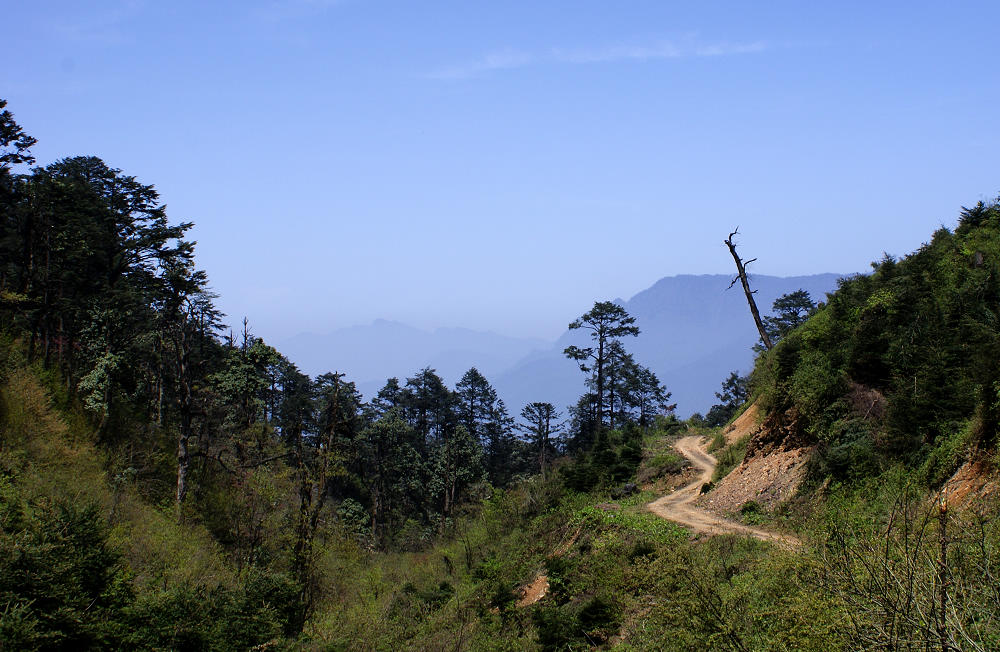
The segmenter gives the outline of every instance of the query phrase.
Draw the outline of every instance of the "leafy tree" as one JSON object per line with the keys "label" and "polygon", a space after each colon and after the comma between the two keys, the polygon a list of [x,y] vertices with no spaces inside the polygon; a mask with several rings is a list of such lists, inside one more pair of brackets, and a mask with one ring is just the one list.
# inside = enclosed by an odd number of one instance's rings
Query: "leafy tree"
{"label": "leafy tree", "polygon": [[591,391],[585,393],[580,397],[575,405],[569,408],[570,423],[569,430],[569,435],[566,442],[566,452],[574,455],[588,450],[595,441],[595,436],[598,431],[597,412],[596,408],[597,400],[596,394]]}
{"label": "leafy tree", "polygon": [[431,477],[431,491],[440,497],[442,516],[446,518],[451,516],[464,491],[482,477],[481,448],[464,426],[460,425],[435,447],[433,458],[433,473]]}
{"label": "leafy tree", "polygon": [[6,109],[7,101],[0,97],[0,150],[0,175],[6,174],[12,166],[22,164],[32,164],[35,160],[28,150],[37,143],[36,139],[26,134],[23,130],[15,121],[10,111]]}
{"label": "leafy tree", "polygon": [[473,368],[466,372],[456,386],[458,421],[465,426],[482,451],[484,467],[491,482],[496,486],[505,486],[514,475],[520,470],[521,462],[517,457],[517,443],[513,434],[514,420],[508,413],[505,403],[499,399],[495,390],[477,369]]}
{"label": "leafy tree", "polygon": [[100,649],[121,647],[125,628],[123,611],[133,598],[129,574],[119,555],[108,542],[106,529],[95,506],[78,507],[71,504],[30,503],[21,499],[9,486],[0,486],[0,599],[4,607],[0,612],[0,640],[13,649]]}
{"label": "leafy tree", "polygon": [[[629,376],[633,374],[637,366],[632,355],[626,352],[620,340],[613,340],[608,343],[606,373],[606,385],[608,397],[607,408],[609,428],[615,429],[615,416],[626,419],[627,407],[626,384]],[[591,389],[597,390],[596,383],[592,383]]]}
{"label": "leafy tree", "polygon": [[313,385],[317,401],[316,430],[320,437],[327,432],[334,431],[335,435],[331,440],[332,450],[338,462],[335,473],[331,473],[323,491],[332,498],[358,498],[359,484],[357,480],[362,471],[363,461],[360,457],[361,449],[360,434],[365,425],[361,396],[353,382],[345,381],[341,373],[325,373],[317,377]]}
{"label": "leafy tree", "polygon": [[282,360],[280,381],[282,392],[277,416],[277,422],[283,441],[290,447],[294,447],[304,434],[314,432],[317,426],[317,405],[315,388],[309,377],[301,372],[296,365],[286,360]]}
{"label": "leafy tree", "polygon": [[426,454],[430,445],[446,438],[450,430],[455,427],[457,419],[454,411],[455,397],[433,369],[425,368],[415,376],[407,380],[400,397],[400,402],[407,420],[413,428],[417,437],[417,448],[422,455]]}
{"label": "leafy tree", "polygon": [[579,362],[580,370],[593,373],[596,398],[596,408],[595,421],[598,428],[604,425],[605,405],[604,399],[606,378],[606,370],[611,352],[610,346],[613,341],[624,336],[638,336],[639,330],[635,323],[635,318],[630,316],[625,309],[609,301],[595,303],[593,308],[578,319],[569,324],[569,330],[583,329],[590,332],[591,339],[597,344],[593,347],[568,346],[563,352],[567,357]]}
{"label": "leafy tree", "polygon": [[522,470],[521,461],[518,457],[518,443],[514,436],[514,419],[509,415],[505,403],[502,399],[497,399],[490,412],[489,420],[484,426],[484,449],[485,465],[489,480],[496,486],[506,486],[517,473]]}
{"label": "leafy tree", "polygon": [[551,437],[561,429],[561,425],[554,423],[562,417],[550,402],[534,402],[525,406],[520,414],[524,422],[520,429],[529,434],[537,450],[538,467],[541,474],[545,478],[548,461],[552,459],[554,451]]}
{"label": "leafy tree", "polygon": [[404,392],[399,383],[398,379],[394,377],[388,379],[386,383],[378,392],[375,398],[370,402],[370,406],[376,416],[381,416],[385,414],[390,410],[394,408],[401,408],[404,397]]}
{"label": "leafy tree", "polygon": [[199,402],[204,402],[201,389],[197,384],[198,379],[205,377],[208,359],[204,352],[205,342],[210,342],[221,326],[221,316],[212,303],[215,296],[207,290],[207,277],[204,272],[194,270],[192,259],[171,260],[163,276],[162,302],[157,313],[159,319],[157,377],[155,382],[158,388],[156,415],[158,423],[163,424],[163,395],[168,376],[173,380],[173,389],[179,421],[177,453],[177,477],[176,500],[178,519],[187,493],[187,477],[191,459],[189,445],[194,432],[194,422]]}
{"label": "leafy tree", "polygon": [[26,182],[19,207],[11,213],[13,222],[4,226],[17,246],[5,246],[14,256],[3,281],[25,297],[20,317],[29,332],[29,356],[39,356],[48,368],[54,359],[72,393],[81,380],[83,399],[99,422],[101,435],[108,435],[108,428],[121,414],[118,408],[136,393],[143,378],[157,379],[158,358],[154,349],[157,307],[168,301],[165,277],[171,270],[184,268],[193,257],[193,245],[182,238],[191,223],[170,225],[155,189],[113,169],[94,157],[77,157],[62,160],[35,171]]}
{"label": "leafy tree", "polygon": [[267,406],[275,369],[280,362],[281,356],[275,349],[251,333],[246,319],[244,319],[240,342],[238,346],[231,338],[228,344],[225,365],[214,377],[216,388],[226,403],[234,408],[229,414],[228,420],[230,427],[246,429],[268,418]]}
{"label": "leafy tree", "polygon": [[638,410],[637,424],[643,428],[651,427],[657,414],[672,414],[677,405],[668,403],[672,395],[662,384],[654,372],[648,368],[637,364],[628,367],[624,389],[625,403],[633,410]]}
{"label": "leafy tree", "polygon": [[744,405],[750,397],[749,376],[741,376],[734,370],[722,384],[721,391],[714,394],[721,403],[712,406],[705,418],[705,424],[712,426],[720,426],[725,424],[731,419],[738,409]]}
{"label": "leafy tree", "polygon": [[422,496],[426,471],[422,460],[412,444],[414,437],[411,427],[402,419],[398,408],[389,410],[362,431],[363,455],[366,462],[363,468],[363,479],[369,494],[372,533],[377,537],[384,537],[388,526],[422,510]]}
{"label": "leafy tree", "polygon": [[15,294],[10,287],[12,276],[16,276],[18,269],[14,264],[23,253],[20,229],[24,223],[26,183],[23,176],[11,174],[11,167],[20,164],[33,164],[35,159],[28,150],[38,141],[24,133],[23,129],[16,123],[12,114],[6,108],[7,101],[0,98],[0,164],[0,306],[15,305],[23,301],[28,297]]}
{"label": "leafy tree", "polygon": [[493,417],[497,401],[497,393],[487,380],[474,366],[466,372],[456,385],[456,394],[458,405],[459,421],[474,439],[484,445],[486,427]]}
{"label": "leafy tree", "polygon": [[295,630],[300,631],[315,603],[315,541],[320,521],[320,515],[332,482],[346,475],[345,433],[356,425],[357,412],[356,393],[353,383],[343,382],[343,374],[329,373],[321,376],[316,383],[319,401],[318,412],[318,430],[313,437],[299,436],[294,443],[293,457],[297,478],[299,503],[295,540],[292,551],[292,574],[300,588],[299,601],[301,608],[295,618]]}
{"label": "leafy tree", "polygon": [[792,330],[804,322],[816,311],[817,307],[807,291],[801,289],[784,295],[773,301],[772,308],[775,314],[764,318],[765,327],[773,344],[779,341]]}

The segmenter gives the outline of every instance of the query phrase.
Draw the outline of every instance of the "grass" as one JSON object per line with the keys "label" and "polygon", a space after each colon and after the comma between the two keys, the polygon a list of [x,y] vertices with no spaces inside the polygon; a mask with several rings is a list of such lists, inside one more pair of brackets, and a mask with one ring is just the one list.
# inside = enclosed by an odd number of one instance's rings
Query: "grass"
{"label": "grass", "polygon": [[722,429],[718,429],[710,434],[710,442],[707,449],[709,453],[721,449],[725,447],[727,443],[725,435]]}
{"label": "grass", "polygon": [[658,477],[679,472],[688,464],[685,458],[676,452],[671,450],[665,450],[657,454],[646,463],[646,465],[653,477]]}
{"label": "grass", "polygon": [[724,447],[715,454],[718,463],[712,477],[712,482],[716,483],[726,476],[744,460],[750,437],[749,435],[745,435],[734,442]]}

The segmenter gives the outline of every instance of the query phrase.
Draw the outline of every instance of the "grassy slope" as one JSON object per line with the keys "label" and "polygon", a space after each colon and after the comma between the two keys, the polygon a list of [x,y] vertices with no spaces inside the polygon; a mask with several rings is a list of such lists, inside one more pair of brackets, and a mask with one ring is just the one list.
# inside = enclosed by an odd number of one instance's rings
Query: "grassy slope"
{"label": "grassy slope", "polygon": [[[406,553],[367,553],[348,539],[328,539],[318,561],[323,597],[299,644],[315,649],[557,649],[622,644],[638,649],[680,649],[748,636],[769,641],[794,637],[794,648],[808,649],[805,638],[826,639],[827,629],[804,636],[790,620],[774,619],[762,629],[760,613],[783,613],[796,620],[818,603],[781,579],[789,575],[774,568],[800,567],[800,561],[759,544],[723,538],[694,546],[682,530],[640,509],[654,495],[642,492],[602,510],[609,497],[600,491],[588,494],[567,492],[556,474],[545,481],[537,477],[508,492],[499,492],[458,520],[453,531],[428,550]],[[151,506],[128,481],[128,474],[107,472],[115,466],[94,443],[84,423],[56,409],[37,371],[20,367],[8,371],[0,393],[5,499],[37,504],[95,505],[102,522],[108,523],[108,544],[122,559],[141,606],[186,585],[239,589],[242,580],[221,548],[202,527],[176,525],[172,508]],[[518,608],[519,589],[541,573],[549,576],[549,595],[530,607]],[[662,441],[650,440],[663,459]],[[198,618],[198,602],[187,618]],[[770,593],[759,588],[777,582]],[[205,645],[225,646],[214,638]],[[825,622],[813,616],[804,622]]]}
{"label": "grassy slope", "polygon": [[49,384],[41,370],[25,365],[14,342],[5,342],[0,363],[0,576],[0,638],[15,649],[101,648],[164,649],[243,649],[256,642],[281,640],[281,619],[266,596],[281,587],[237,571],[207,529],[197,524],[178,525],[171,502],[161,506],[151,504],[123,463],[96,445],[94,434],[78,410],[56,408],[57,384]]}
{"label": "grassy slope", "polygon": [[[842,649],[858,641],[847,613],[878,603],[869,596],[849,595],[849,576],[836,569],[859,568],[874,558],[870,544],[884,539],[889,515],[909,486],[903,472],[887,482],[828,488],[824,494],[801,499],[775,518],[791,519],[811,545],[799,553],[785,552],[756,541],[727,537],[692,542],[685,532],[641,509],[655,495],[645,492],[612,502],[606,492],[576,493],[565,490],[558,473],[546,480],[535,478],[472,507],[438,543],[420,552],[367,553],[348,538],[328,537],[318,560],[322,598],[298,645],[316,649],[448,649],[503,650],[611,647],[640,650],[703,649],[810,650]],[[56,410],[36,371],[20,368],[8,372],[0,394],[4,481],[23,502],[93,503],[110,527],[109,545],[123,555],[141,604],[190,583],[239,589],[242,580],[219,545],[201,526],[177,526],[171,509],[152,506],[129,483],[106,471],[110,464],[78,422]],[[646,438],[647,462],[677,473],[682,467],[669,457],[663,434]],[[550,592],[533,606],[517,608],[518,591],[541,573],[548,575]],[[985,554],[978,559],[996,559],[997,532],[986,524]],[[933,578],[924,577],[917,594],[933,600]],[[963,553],[975,571],[975,538]],[[970,574],[955,573],[956,585],[968,587]],[[185,617],[196,618],[201,608],[197,601]],[[262,602],[245,605],[251,611],[262,609]],[[930,521],[926,531],[932,535],[937,522]],[[866,622],[878,622],[879,613],[872,613]],[[982,595],[968,594],[988,606]],[[893,532],[890,541],[904,541]]]}
{"label": "grassy slope", "polygon": [[95,505],[111,525],[110,538],[123,552],[133,568],[142,569],[138,581],[162,584],[197,580],[210,583],[231,582],[232,578],[221,561],[218,549],[207,532],[197,527],[183,527],[176,524],[172,510],[155,508],[140,498],[125,478],[109,478],[106,458],[95,446],[87,432],[71,426],[70,421],[52,407],[49,395],[36,374],[25,368],[12,373],[0,391],[0,414],[2,418],[3,469],[25,499]]}
{"label": "grassy slope", "polygon": [[[750,649],[838,649],[843,613],[823,593],[817,576],[821,569],[811,559],[783,552],[756,541],[721,536],[705,542],[692,542],[684,530],[645,511],[642,506],[657,496],[647,491],[614,502],[601,490],[586,494],[567,492],[556,476],[546,481],[536,478],[486,501],[479,513],[460,520],[453,538],[422,553],[374,555],[343,569],[347,590],[337,600],[327,603],[313,624],[313,639],[336,649],[468,649],[481,650],[560,649],[620,646],[630,649],[723,649],[742,645]],[[516,606],[519,590],[542,573],[549,577],[550,591],[539,603],[521,608]],[[650,463],[668,463],[662,435],[648,439]]]}

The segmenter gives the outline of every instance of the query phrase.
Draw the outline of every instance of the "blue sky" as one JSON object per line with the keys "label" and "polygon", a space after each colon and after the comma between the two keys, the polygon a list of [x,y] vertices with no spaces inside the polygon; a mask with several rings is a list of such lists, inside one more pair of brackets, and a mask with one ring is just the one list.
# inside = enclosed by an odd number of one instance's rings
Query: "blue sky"
{"label": "blue sky", "polygon": [[998,3],[606,2],[397,2],[275,0],[266,2],[16,2],[5,8],[7,64],[0,73],[0,92],[22,126],[39,140],[35,153],[41,165],[69,155],[92,154],[158,188],[173,220],[194,221],[200,260],[233,323],[246,314],[257,332],[270,340],[388,317],[423,327],[460,326],[553,338],[597,299],[629,296],[668,274],[730,272],[732,263],[721,241],[736,224],[757,272],[780,275],[862,271],[884,251],[902,255],[921,245],[939,225],[953,226],[959,208],[1000,192],[999,60],[993,40],[1000,13]]}

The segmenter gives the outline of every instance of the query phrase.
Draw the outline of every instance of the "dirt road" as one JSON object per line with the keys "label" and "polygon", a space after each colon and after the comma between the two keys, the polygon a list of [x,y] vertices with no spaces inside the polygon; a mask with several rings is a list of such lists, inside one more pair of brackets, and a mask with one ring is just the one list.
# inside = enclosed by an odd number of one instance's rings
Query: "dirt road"
{"label": "dirt road", "polygon": [[679,440],[675,446],[679,452],[692,462],[701,472],[698,478],[690,484],[648,504],[650,511],[666,519],[674,521],[690,529],[697,534],[741,534],[777,544],[782,547],[791,549],[800,545],[799,541],[792,537],[741,524],[721,517],[699,508],[694,503],[700,494],[701,487],[711,479],[717,460],[707,452],[700,436],[688,436]]}

